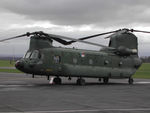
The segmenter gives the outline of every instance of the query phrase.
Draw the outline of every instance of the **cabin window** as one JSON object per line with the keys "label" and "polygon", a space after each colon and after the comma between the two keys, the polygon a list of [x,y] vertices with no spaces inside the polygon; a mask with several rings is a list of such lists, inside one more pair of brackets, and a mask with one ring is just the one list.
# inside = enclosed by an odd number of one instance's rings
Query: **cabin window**
{"label": "cabin window", "polygon": [[105,65],[109,64],[109,62],[110,61],[106,60],[104,62]]}
{"label": "cabin window", "polygon": [[120,60],[119,65],[120,66],[123,64]]}
{"label": "cabin window", "polygon": [[93,60],[91,59],[89,59],[89,64],[92,65],[93,64]]}
{"label": "cabin window", "polygon": [[54,56],[54,63],[60,63],[60,56]]}
{"label": "cabin window", "polygon": [[76,64],[77,64],[77,58],[73,58],[73,63]]}

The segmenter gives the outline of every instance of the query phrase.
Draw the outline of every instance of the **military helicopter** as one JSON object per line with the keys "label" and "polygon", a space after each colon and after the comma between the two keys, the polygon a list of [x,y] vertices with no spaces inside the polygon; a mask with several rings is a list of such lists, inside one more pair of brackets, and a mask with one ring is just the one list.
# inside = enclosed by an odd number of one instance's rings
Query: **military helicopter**
{"label": "military helicopter", "polygon": [[[35,75],[40,75],[47,76],[48,81],[51,76],[55,76],[53,82],[56,84],[61,84],[63,80],[59,77],[68,77],[69,81],[73,77],[77,77],[76,83],[79,85],[85,85],[85,78],[97,78],[100,82],[102,78],[105,84],[107,84],[110,78],[118,78],[122,79],[124,78],[128,78],[128,83],[133,85],[133,80],[132,76],[140,66],[141,66],[142,62],[138,56],[138,46],[137,37],[131,32],[137,32],[150,33],[150,32],[131,29],[125,29],[121,29],[113,31],[97,34],[77,39],[72,38],[58,35],[50,34],[41,31],[29,33],[29,31],[25,34],[5,39],[1,40],[0,41],[1,42],[22,37],[26,36],[29,37],[30,35],[30,43],[29,48],[24,57],[16,62],[15,67],[19,70],[25,73],[32,74],[33,79]],[[69,45],[73,43],[78,42],[89,44],[95,46],[101,47],[103,48],[99,51],[87,50],[71,48],[67,48],[57,47],[53,46],[53,41],[56,41],[64,45]],[[107,34],[111,34],[105,38],[110,38],[109,44],[110,45],[106,46],[99,44],[86,41],[85,40],[96,37],[101,36]],[[71,41],[65,41],[69,39]]]}

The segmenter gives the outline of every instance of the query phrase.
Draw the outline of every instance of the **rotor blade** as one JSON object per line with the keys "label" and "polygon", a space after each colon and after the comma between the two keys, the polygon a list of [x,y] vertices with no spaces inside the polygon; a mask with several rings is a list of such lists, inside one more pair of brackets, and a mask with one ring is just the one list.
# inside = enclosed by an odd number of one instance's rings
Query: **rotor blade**
{"label": "rotor blade", "polygon": [[60,39],[62,38],[51,37],[52,39],[64,45],[68,45],[68,42],[64,40]]}
{"label": "rotor blade", "polygon": [[46,34],[49,35],[50,38],[55,39],[63,39],[72,40],[72,41],[84,43],[92,45],[106,48],[111,49],[116,49],[111,47],[110,47],[99,44],[98,44],[91,42],[85,41],[78,39],[76,39],[68,37],[62,36],[51,34]]}
{"label": "rotor blade", "polygon": [[113,34],[110,35],[104,38],[105,39],[111,38],[111,37]]}
{"label": "rotor blade", "polygon": [[24,35],[21,35],[9,38],[0,40],[0,42],[7,41],[5,40],[10,40],[22,37],[26,36],[26,34],[22,34]]}
{"label": "rotor blade", "polygon": [[131,29],[130,31],[133,32],[139,32],[146,33],[150,33],[150,31],[144,31]]}
{"label": "rotor blade", "polygon": [[68,41],[62,39],[61,37],[65,37],[63,36],[51,34],[49,34],[42,32],[43,34],[44,35],[50,38],[51,39],[52,39],[64,45],[68,45]]}
{"label": "rotor blade", "polygon": [[13,37],[0,40],[0,42],[1,42],[14,39],[22,37],[27,36],[27,37],[31,35],[43,35],[45,34],[41,31],[38,31],[34,32],[30,32],[32,33],[28,32],[24,34]]}
{"label": "rotor blade", "polygon": [[[118,30],[112,31],[98,34],[92,35],[85,37],[77,39],[79,40],[84,40],[96,37],[108,34],[120,31],[120,29]],[[75,42],[77,41],[69,41],[71,42],[67,42],[70,44]]]}

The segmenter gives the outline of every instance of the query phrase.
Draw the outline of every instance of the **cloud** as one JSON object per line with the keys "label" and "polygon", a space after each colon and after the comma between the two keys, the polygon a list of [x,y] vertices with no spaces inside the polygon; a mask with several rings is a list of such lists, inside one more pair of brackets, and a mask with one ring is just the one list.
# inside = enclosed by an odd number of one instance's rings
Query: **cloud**
{"label": "cloud", "polygon": [[1,0],[0,3],[0,7],[7,11],[21,15],[23,15],[27,18],[39,21],[43,20],[48,21],[49,21],[55,24],[66,25],[85,25],[92,24],[100,26],[107,26],[119,25],[117,24],[123,25],[140,22],[145,23],[149,22],[150,18],[149,12],[150,13],[149,5],[150,1],[146,0],[133,0],[135,1],[127,0],[43,0],[10,0]]}

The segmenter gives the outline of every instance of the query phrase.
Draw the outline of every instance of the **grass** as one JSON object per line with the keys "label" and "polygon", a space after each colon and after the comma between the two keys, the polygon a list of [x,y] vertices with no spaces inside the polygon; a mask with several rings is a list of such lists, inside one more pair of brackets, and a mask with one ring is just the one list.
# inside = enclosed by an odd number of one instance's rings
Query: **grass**
{"label": "grass", "polygon": [[0,60],[0,67],[14,67],[15,62],[14,61],[6,60]]}
{"label": "grass", "polygon": [[[14,67],[15,63],[15,61],[5,60],[0,60],[0,67]],[[22,72],[16,69],[0,69],[0,72],[4,72],[13,73],[20,73]]]}
{"label": "grass", "polygon": [[145,79],[149,78],[150,80],[150,63],[143,63],[142,65],[133,76],[135,78],[145,78]]}
{"label": "grass", "polygon": [[[133,76],[133,78],[139,78],[150,79],[150,63],[143,63],[142,65]],[[11,64],[9,60],[0,60],[0,67],[14,67],[15,62],[13,61],[12,60]],[[0,69],[0,72],[4,72],[15,73],[21,73],[19,70],[15,69]]]}
{"label": "grass", "polygon": [[16,69],[0,69],[0,72],[4,72],[11,73],[22,73],[22,72]]}

